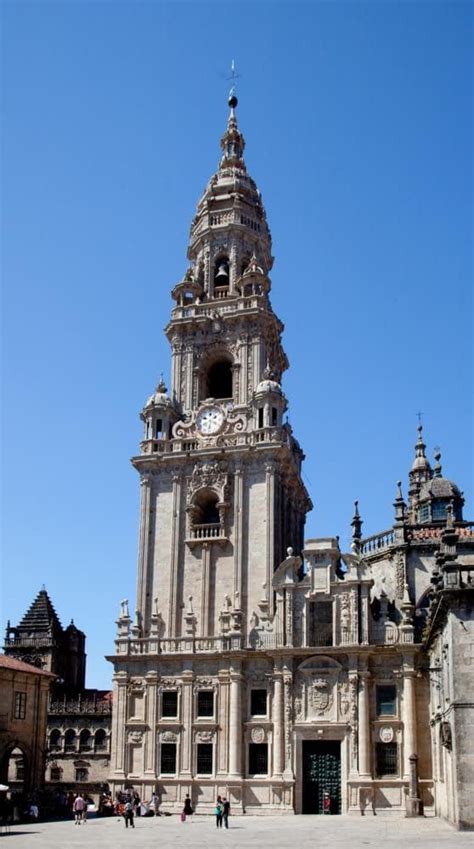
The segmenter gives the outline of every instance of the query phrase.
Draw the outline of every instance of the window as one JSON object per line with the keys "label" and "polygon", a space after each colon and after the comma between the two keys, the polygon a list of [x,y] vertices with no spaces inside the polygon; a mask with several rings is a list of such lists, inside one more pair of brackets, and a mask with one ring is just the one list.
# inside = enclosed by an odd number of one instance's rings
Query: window
{"label": "window", "polygon": [[213,717],[214,713],[214,692],[211,690],[204,690],[198,691],[197,708],[197,713],[198,717]]}
{"label": "window", "polygon": [[278,417],[278,413],[277,408],[272,407],[271,413],[272,419],[272,426],[276,426],[277,425]]}
{"label": "window", "polygon": [[396,697],[396,687],[393,685],[385,685],[376,687],[376,707],[378,716],[393,716],[397,714]]}
{"label": "window", "polygon": [[251,715],[256,716],[265,716],[267,712],[267,689],[251,689]]}
{"label": "window", "polygon": [[418,522],[421,523],[428,522],[430,519],[429,504],[422,504],[418,509]]}
{"label": "window", "polygon": [[447,512],[447,508],[449,503],[449,499],[437,499],[432,502],[432,521],[446,520]]}
{"label": "window", "polygon": [[62,773],[62,771],[60,767],[55,766],[51,766],[50,771],[50,781],[53,782],[57,782],[61,781]]}
{"label": "window", "polygon": [[161,759],[160,772],[163,774],[176,774],[176,743],[161,743]]}
{"label": "window", "polygon": [[15,777],[17,781],[24,781],[25,777],[25,762],[23,757],[16,759],[15,766]]}
{"label": "window", "polygon": [[14,697],[14,718],[22,720],[26,718],[26,699],[27,697],[25,692],[15,692]]}
{"label": "window", "polygon": [[72,729],[68,729],[65,734],[65,751],[72,751],[76,749],[76,732]]}
{"label": "window", "polygon": [[232,398],[233,393],[232,388],[232,366],[230,360],[220,360],[212,364],[209,368],[207,374],[207,392],[204,397],[219,399],[225,399]]}
{"label": "window", "polygon": [[162,717],[177,717],[178,711],[178,695],[177,691],[165,691],[162,695]]}
{"label": "window", "polygon": [[87,751],[91,749],[91,734],[88,729],[84,729],[80,731],[79,747],[81,751]]}
{"label": "window", "polygon": [[162,419],[157,419],[156,424],[156,437],[157,439],[163,436],[163,424]]}
{"label": "window", "polygon": [[309,632],[309,646],[332,646],[333,642],[332,607],[332,602],[328,601],[318,601],[310,603]]}
{"label": "window", "polygon": [[199,743],[197,746],[197,774],[201,775],[212,774],[213,768],[213,747],[212,743]]}
{"label": "window", "polygon": [[266,743],[260,744],[249,744],[249,775],[262,775],[268,773],[268,747]]}
{"label": "window", "polygon": [[376,744],[376,773],[378,777],[398,774],[398,760],[397,743],[384,743],[380,742]]}
{"label": "window", "polygon": [[263,419],[264,413],[264,412],[263,408],[259,408],[258,411],[258,427],[259,429],[263,428],[263,424],[264,418]]}
{"label": "window", "polygon": [[51,731],[49,741],[49,746],[51,750],[56,750],[60,749],[60,732],[57,728]]}
{"label": "window", "polygon": [[95,734],[94,743],[95,741],[95,751],[105,751],[107,748],[107,742],[106,733],[104,729],[99,729]]}
{"label": "window", "polygon": [[76,768],[75,773],[75,778],[76,782],[84,782],[88,781],[88,769],[83,767],[79,767],[81,768]]}

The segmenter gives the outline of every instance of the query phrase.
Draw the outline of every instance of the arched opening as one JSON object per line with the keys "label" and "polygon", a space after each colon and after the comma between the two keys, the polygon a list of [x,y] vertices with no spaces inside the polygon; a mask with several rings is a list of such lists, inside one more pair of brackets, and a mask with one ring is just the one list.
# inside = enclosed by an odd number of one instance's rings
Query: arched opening
{"label": "arched opening", "polygon": [[74,729],[67,729],[65,736],[65,751],[70,752],[76,750],[76,733]]}
{"label": "arched opening", "polygon": [[10,751],[8,765],[8,784],[16,790],[21,790],[25,782],[26,776],[26,761],[24,753],[19,747],[16,747]]}
{"label": "arched opening", "polygon": [[95,742],[95,751],[105,751],[107,748],[107,738],[106,733],[104,729],[100,729],[96,731],[94,740]]}
{"label": "arched opening", "polygon": [[227,256],[221,256],[216,261],[214,267],[214,275],[213,279],[214,283],[214,290],[216,294],[223,290],[228,290],[230,280],[229,265],[229,260]]}
{"label": "arched opening", "polygon": [[53,729],[49,736],[49,745],[50,751],[58,751],[60,748],[60,741],[61,733],[59,729]]}
{"label": "arched opening", "polygon": [[91,748],[91,732],[87,729],[82,729],[80,733],[79,742],[79,747],[80,751],[89,751]]}
{"label": "arched opening", "polygon": [[217,507],[219,500],[217,494],[211,491],[204,491],[196,500],[196,507],[194,517],[194,524],[207,525],[220,525],[220,518],[218,506]]}
{"label": "arched opening", "polygon": [[233,397],[232,366],[231,361],[227,359],[219,359],[210,365],[204,376],[203,385],[203,390],[201,400],[206,398],[225,399],[229,399]]}

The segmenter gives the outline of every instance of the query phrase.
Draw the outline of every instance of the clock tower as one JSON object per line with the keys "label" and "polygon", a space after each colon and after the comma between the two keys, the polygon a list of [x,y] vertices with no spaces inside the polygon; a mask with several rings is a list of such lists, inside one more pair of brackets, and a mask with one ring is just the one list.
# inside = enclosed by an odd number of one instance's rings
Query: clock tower
{"label": "clock tower", "polygon": [[[269,686],[273,665],[259,669],[254,650],[270,648],[285,637],[285,612],[276,600],[272,577],[291,546],[297,555],[302,551],[305,514],[312,506],[301,478],[302,452],[284,416],[288,404],[280,382],[289,364],[281,342],[283,325],[272,309],[270,272],[273,264],[271,237],[261,196],[244,163],[245,141],[237,125],[235,93],[230,92],[228,124],[221,141],[222,154],[217,172],[209,180],[192,221],[187,255],[189,265],[171,293],[174,303],[166,332],[171,348],[171,383],[169,392],[162,378],[142,410],[143,434],[139,454],[131,460],[141,479],[141,505],[136,606],[130,617],[127,602],[122,602],[115,656],[114,746],[112,783],[118,788],[131,782],[146,796],[156,789],[165,808],[180,810],[186,792],[211,810],[217,792],[232,793],[233,808],[242,806],[242,782],[245,771],[242,731],[249,674],[255,678],[268,725],[270,717]],[[259,749],[276,782],[283,780],[284,766],[280,725],[273,735],[275,753],[271,759]],[[282,674],[280,660],[277,664],[278,688]]]}

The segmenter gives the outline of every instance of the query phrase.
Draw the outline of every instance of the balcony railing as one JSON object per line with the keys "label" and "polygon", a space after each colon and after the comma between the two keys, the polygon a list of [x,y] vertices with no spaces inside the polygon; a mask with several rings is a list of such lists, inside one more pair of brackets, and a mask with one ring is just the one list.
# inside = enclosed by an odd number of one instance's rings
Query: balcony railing
{"label": "balcony railing", "polygon": [[362,540],[362,554],[371,554],[387,548],[394,544],[394,532],[393,528]]}

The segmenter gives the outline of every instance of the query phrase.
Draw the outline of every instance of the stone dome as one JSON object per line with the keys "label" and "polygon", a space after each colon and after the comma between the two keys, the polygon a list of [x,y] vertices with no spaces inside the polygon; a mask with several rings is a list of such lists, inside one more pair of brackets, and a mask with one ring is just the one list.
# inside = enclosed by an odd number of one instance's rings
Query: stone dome
{"label": "stone dome", "polygon": [[274,380],[270,379],[263,379],[258,385],[256,389],[256,394],[262,394],[273,393],[282,394],[282,390],[280,384]]}
{"label": "stone dome", "polygon": [[435,498],[458,498],[462,497],[461,493],[457,485],[451,481],[445,478],[435,476],[429,481],[423,484],[420,490],[419,497],[419,501],[429,500]]}
{"label": "stone dome", "polygon": [[147,399],[145,406],[146,408],[152,406],[156,407],[171,408],[173,407],[172,401],[167,393],[167,389],[165,384],[163,380],[162,379],[156,388],[156,392]]}

